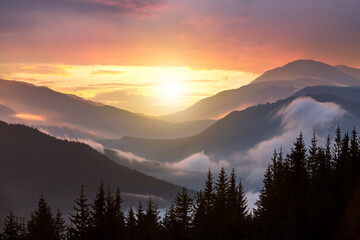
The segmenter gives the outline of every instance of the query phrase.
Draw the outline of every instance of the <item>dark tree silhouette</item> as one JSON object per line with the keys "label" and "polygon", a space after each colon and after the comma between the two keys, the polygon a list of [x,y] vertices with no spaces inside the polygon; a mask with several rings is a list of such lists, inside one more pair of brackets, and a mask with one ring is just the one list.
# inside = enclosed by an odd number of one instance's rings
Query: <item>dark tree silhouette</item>
{"label": "dark tree silhouette", "polygon": [[79,198],[75,200],[75,204],[74,208],[75,212],[74,214],[70,214],[70,219],[71,225],[69,229],[68,235],[71,240],[87,240],[89,236],[90,224],[91,224],[90,219],[90,204],[88,204],[88,200],[85,194],[85,189],[84,185],[81,185],[80,193]]}
{"label": "dark tree silhouette", "polygon": [[91,230],[90,239],[95,239],[93,240],[101,239],[105,232],[106,228],[106,200],[104,184],[102,183],[101,183],[98,189],[98,193],[97,193],[92,206],[91,217]]}
{"label": "dark tree silhouette", "polygon": [[143,222],[143,228],[144,232],[142,234],[142,238],[145,239],[149,240],[153,239],[157,239],[161,236],[160,231],[160,224],[159,219],[160,221],[159,211],[157,205],[154,204],[151,198],[152,197],[149,197],[145,210],[145,214]]}
{"label": "dark tree silhouette", "polygon": [[130,208],[128,211],[128,213],[126,219],[125,232],[125,236],[124,236],[126,240],[138,239],[137,238],[137,230],[135,214],[133,208],[134,207],[130,207]]}
{"label": "dark tree silhouette", "polygon": [[26,229],[25,225],[24,220],[20,219],[19,218],[15,216],[13,212],[10,212],[5,218],[4,222],[2,238],[1,236],[0,239],[7,240],[25,240],[26,238]]}
{"label": "dark tree silhouette", "polygon": [[169,208],[166,212],[162,223],[163,227],[163,239],[178,239],[178,224],[175,211],[174,203],[171,203],[171,204]]}
{"label": "dark tree silhouette", "polygon": [[144,209],[140,201],[136,213],[131,206],[125,220],[121,207],[122,200],[119,188],[113,195],[109,186],[106,191],[101,182],[90,212],[83,186],[81,186],[80,195],[75,201],[74,213],[70,215],[71,226],[66,228],[60,210],[54,215],[41,194],[37,207],[32,213],[25,229],[24,221],[20,221],[11,211],[6,217],[0,239],[48,240],[65,239],[65,232],[68,240],[107,239],[146,240],[150,239],[203,240],[267,239],[272,240],[334,239],[355,240],[360,239],[360,140],[354,127],[350,136],[346,132],[342,137],[340,126],[336,131],[333,144],[328,136],[324,147],[319,146],[316,134],[313,135],[311,144],[307,152],[301,132],[290,152],[285,158],[281,148],[279,152],[275,150],[264,176],[263,185],[253,214],[249,214],[243,185],[233,169],[229,177],[223,167],[219,173],[216,183],[213,182],[212,174],[209,169],[204,189],[197,192],[194,203],[185,188],[179,193],[161,221],[158,209],[150,197]]}
{"label": "dark tree silhouette", "polygon": [[55,215],[54,223],[55,229],[55,239],[58,240],[65,240],[66,238],[66,228],[65,221],[62,216],[62,214],[58,208],[57,211]]}
{"label": "dark tree silhouette", "polygon": [[177,230],[176,235],[177,235],[177,239],[181,239],[185,240],[190,238],[191,228],[191,212],[193,201],[188,194],[186,188],[183,188],[182,192],[177,195],[174,201],[175,213]]}
{"label": "dark tree silhouette", "polygon": [[28,235],[28,239],[31,240],[56,240],[56,233],[55,220],[52,212],[50,207],[46,202],[44,198],[43,194],[42,194],[38,202],[37,209],[34,210],[31,214],[30,219],[27,224]]}

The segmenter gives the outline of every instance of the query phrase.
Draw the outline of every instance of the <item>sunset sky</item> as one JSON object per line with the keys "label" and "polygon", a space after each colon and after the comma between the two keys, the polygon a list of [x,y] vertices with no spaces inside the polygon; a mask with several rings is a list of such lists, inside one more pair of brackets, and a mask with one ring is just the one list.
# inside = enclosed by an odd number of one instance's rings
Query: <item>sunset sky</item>
{"label": "sunset sky", "polygon": [[334,65],[343,64],[360,68],[360,0],[304,0],[300,1],[280,0],[80,0],[0,0],[0,77],[4,79],[25,81],[38,85],[44,85],[61,92],[72,93],[91,100],[106,103],[135,112],[157,115],[178,111],[205,97],[227,89],[236,88],[248,83],[264,71],[297,59],[314,59]]}

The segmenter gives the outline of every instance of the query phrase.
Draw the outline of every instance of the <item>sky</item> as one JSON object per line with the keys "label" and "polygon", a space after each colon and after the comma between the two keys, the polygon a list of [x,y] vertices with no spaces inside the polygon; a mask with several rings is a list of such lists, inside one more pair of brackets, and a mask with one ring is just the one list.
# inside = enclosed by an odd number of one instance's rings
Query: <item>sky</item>
{"label": "sky", "polygon": [[359,0],[192,0],[0,0],[0,78],[24,81],[39,85],[46,86],[59,91],[78,95],[87,99],[112,105],[135,112],[151,115],[161,115],[181,110],[201,99],[226,89],[236,88],[248,83],[265,71],[297,59],[312,59],[322,61],[332,65],[342,64],[360,68],[360,28]]}

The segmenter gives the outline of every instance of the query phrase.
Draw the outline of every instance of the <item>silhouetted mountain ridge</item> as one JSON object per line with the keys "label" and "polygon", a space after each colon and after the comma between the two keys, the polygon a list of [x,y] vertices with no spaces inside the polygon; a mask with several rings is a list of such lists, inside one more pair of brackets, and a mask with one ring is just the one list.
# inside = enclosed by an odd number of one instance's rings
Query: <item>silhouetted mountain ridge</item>
{"label": "silhouetted mountain ridge", "polygon": [[213,96],[205,98],[182,111],[162,116],[161,119],[173,121],[186,121],[204,119],[220,119],[227,114],[233,111],[242,110],[254,105],[261,104],[268,102],[272,102],[289,97],[297,91],[307,86],[324,85],[347,86],[360,85],[360,70],[343,66],[334,67],[324,63],[312,60],[297,60],[280,67],[267,71],[249,84],[236,89],[223,91]]}
{"label": "silhouetted mountain ridge", "polygon": [[360,89],[355,87],[315,86],[302,89],[291,97],[272,103],[262,104],[250,107],[244,110],[232,112],[205,130],[200,133],[190,137],[170,140],[158,139],[146,139],[127,137],[117,140],[99,140],[106,147],[116,148],[125,151],[132,152],[150,160],[167,162],[175,162],[185,158],[195,153],[204,151],[206,155],[227,156],[233,152],[247,150],[254,146],[258,143],[275,136],[282,131],[281,119],[275,115],[279,110],[299,97],[310,97],[319,102],[332,102],[339,105],[348,112],[344,119],[344,123],[348,123],[350,127],[356,124],[355,119],[360,119],[360,112],[359,108],[360,100]]}
{"label": "silhouetted mountain ridge", "polygon": [[[157,196],[154,200],[166,205],[166,200],[172,200],[181,188],[172,184],[154,178],[122,166],[112,161],[86,144],[61,140],[51,137],[32,128],[22,125],[11,125],[1,121],[0,122],[0,216],[13,209],[25,213],[32,209],[41,192],[45,194],[52,204],[68,212],[72,210],[71,204],[79,189],[80,185],[84,183],[90,196],[94,195],[100,182],[116,187],[120,187],[122,192]],[[134,200],[125,196],[125,205],[128,206]]]}
{"label": "silhouetted mountain ridge", "polygon": [[[168,138],[182,137],[191,135],[204,129],[213,123],[213,121],[200,121],[177,123],[172,123],[161,120],[148,118],[140,116],[125,110],[118,109],[114,107],[95,103],[78,97],[60,93],[45,87],[38,87],[34,85],[26,83],[13,81],[0,80],[0,103],[1,103],[13,109],[17,112],[39,115],[44,118],[42,125],[47,125],[66,126],[82,130],[96,132],[100,136],[104,135],[110,137],[120,137],[125,135],[137,137]],[[30,122],[30,124],[39,124],[39,122]]]}

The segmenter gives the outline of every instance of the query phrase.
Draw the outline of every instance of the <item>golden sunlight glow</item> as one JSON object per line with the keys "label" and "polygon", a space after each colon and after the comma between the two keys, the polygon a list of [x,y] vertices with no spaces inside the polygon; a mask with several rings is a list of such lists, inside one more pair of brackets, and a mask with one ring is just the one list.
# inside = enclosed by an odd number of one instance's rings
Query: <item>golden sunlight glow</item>
{"label": "golden sunlight glow", "polygon": [[[1,71],[0,76],[1,79],[24,81],[40,86],[45,86],[57,91],[64,93],[73,94],[86,99],[110,105],[133,112],[156,116],[182,110],[203,98],[213,95],[221,91],[241,87],[254,79],[259,75],[240,71],[205,69],[194,69],[187,67],[159,67],[137,66],[95,65],[85,65],[81,66],[44,64],[0,64]],[[42,117],[30,114],[19,114],[18,118],[29,119],[38,121],[42,121]]]}
{"label": "golden sunlight glow", "polygon": [[166,100],[177,100],[181,96],[181,92],[182,93],[180,84],[177,82],[167,82],[169,83],[164,83],[159,86],[160,93],[160,97],[163,97],[165,101]]}
{"label": "golden sunlight glow", "polygon": [[46,119],[41,116],[32,114],[24,113],[20,113],[13,115],[17,118],[25,120],[43,121],[46,121],[44,120]]}
{"label": "golden sunlight glow", "polygon": [[182,94],[184,89],[182,89],[183,87],[183,81],[185,81],[186,77],[186,71],[183,70],[185,69],[168,68],[161,71],[159,76],[157,80],[158,81],[157,88],[157,93],[159,98],[163,100],[169,101],[173,101],[180,100]]}

